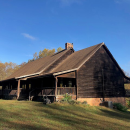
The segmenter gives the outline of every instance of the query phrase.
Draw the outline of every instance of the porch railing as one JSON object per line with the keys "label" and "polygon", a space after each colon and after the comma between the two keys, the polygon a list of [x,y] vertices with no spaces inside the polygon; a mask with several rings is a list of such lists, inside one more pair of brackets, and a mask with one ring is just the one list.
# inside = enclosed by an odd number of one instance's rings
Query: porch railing
{"label": "porch railing", "polygon": [[67,93],[69,94],[76,95],[76,87],[57,87],[57,95],[63,95]]}
{"label": "porch railing", "polygon": [[54,96],[55,94],[55,88],[50,87],[52,88],[47,87],[45,88],[38,88],[34,89],[29,92],[29,100],[31,100],[31,97],[38,96]]}
{"label": "porch railing", "polygon": [[12,89],[14,90],[8,89],[4,89],[6,90],[3,90],[2,94],[5,95],[17,95],[17,89]]}

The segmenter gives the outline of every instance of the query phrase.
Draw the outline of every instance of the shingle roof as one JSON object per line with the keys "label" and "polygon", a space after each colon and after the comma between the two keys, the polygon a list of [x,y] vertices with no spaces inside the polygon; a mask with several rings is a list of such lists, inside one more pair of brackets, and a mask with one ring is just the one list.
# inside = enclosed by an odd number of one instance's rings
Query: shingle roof
{"label": "shingle roof", "polygon": [[[41,58],[32,62],[26,64],[14,73],[7,78],[8,79],[16,78],[25,77],[28,75],[34,75],[38,76],[39,75],[52,74],[61,73],[65,71],[73,70],[77,70],[90,58],[91,58],[94,53],[103,45],[104,45],[107,50],[107,47],[103,44],[105,43],[101,43],[94,46],[89,47],[73,53],[71,54],[65,59],[55,66],[53,66],[53,63],[57,61],[58,61],[58,59],[66,54],[69,50],[64,50],[51,56],[46,56],[48,57]],[[117,62],[115,60],[112,56],[113,55],[109,52],[114,60],[114,61],[120,69],[121,69]],[[47,68],[52,65],[52,69],[47,69]]]}
{"label": "shingle roof", "polygon": [[38,59],[34,61],[28,63],[23,66],[7,78],[8,79],[14,78],[26,75],[30,75],[35,73],[39,73],[45,69],[46,67],[50,65],[57,60],[69,50],[64,50],[60,52],[53,55]]}
{"label": "shingle roof", "polygon": [[[68,70],[75,69],[79,67],[80,67],[80,64],[81,66],[84,62],[85,61],[100,47],[102,43],[100,44],[98,44],[94,46],[92,46],[88,48],[83,49],[79,51],[75,52],[68,57],[60,64],[49,73],[52,73],[59,72]],[[44,72],[43,73],[44,75]]]}

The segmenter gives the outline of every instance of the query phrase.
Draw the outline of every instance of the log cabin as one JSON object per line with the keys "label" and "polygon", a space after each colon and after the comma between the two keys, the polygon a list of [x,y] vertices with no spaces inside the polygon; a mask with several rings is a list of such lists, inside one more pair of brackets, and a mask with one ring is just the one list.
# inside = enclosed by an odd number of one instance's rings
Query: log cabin
{"label": "log cabin", "polygon": [[8,77],[7,79],[0,81],[1,88],[0,93],[1,97],[5,99],[15,99],[19,100],[21,99],[38,100],[42,100],[43,97],[46,96],[52,101],[58,101],[63,98],[63,95],[67,93],[71,95],[73,100],[74,99],[81,102],[86,101],[88,104],[97,106],[101,104],[103,101],[107,101],[118,102],[124,105],[125,103],[125,95],[124,82],[124,78],[129,79],[124,73],[108,49],[104,43],[102,43],[83,49],[78,51],[74,51],[73,44],[69,43],[65,43],[65,49],[50,56],[44,57],[28,63],[23,66],[18,70]]}

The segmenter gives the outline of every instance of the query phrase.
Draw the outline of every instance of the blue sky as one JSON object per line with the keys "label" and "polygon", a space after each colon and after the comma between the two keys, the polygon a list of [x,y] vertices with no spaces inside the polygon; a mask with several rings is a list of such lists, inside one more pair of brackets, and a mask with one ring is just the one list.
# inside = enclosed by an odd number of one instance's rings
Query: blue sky
{"label": "blue sky", "polygon": [[13,62],[19,64],[23,62],[27,62],[28,60],[33,58],[33,54],[45,48],[51,49],[60,47],[64,48],[66,42],[74,43],[74,48],[76,51],[99,43],[104,42],[122,69],[130,73],[130,19],[130,0],[0,0],[0,61],[4,63],[5,62]]}

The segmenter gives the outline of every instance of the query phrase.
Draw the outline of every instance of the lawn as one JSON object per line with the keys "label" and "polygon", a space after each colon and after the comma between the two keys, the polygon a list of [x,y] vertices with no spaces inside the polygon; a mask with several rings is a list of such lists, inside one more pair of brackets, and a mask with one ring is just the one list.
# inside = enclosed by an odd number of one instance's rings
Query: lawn
{"label": "lawn", "polygon": [[130,83],[126,84],[124,84],[125,88],[126,89],[130,89]]}
{"label": "lawn", "polygon": [[91,130],[102,130],[100,129],[107,130],[129,130],[130,128],[130,112],[121,112],[116,110],[112,110],[108,108],[102,107],[96,107],[84,105],[71,105],[65,104],[55,103],[48,105],[43,105],[42,103],[38,102],[25,101],[5,100],[0,100],[0,130],[42,130],[46,129],[51,130],[49,129],[56,130],[82,130],[86,129]]}

